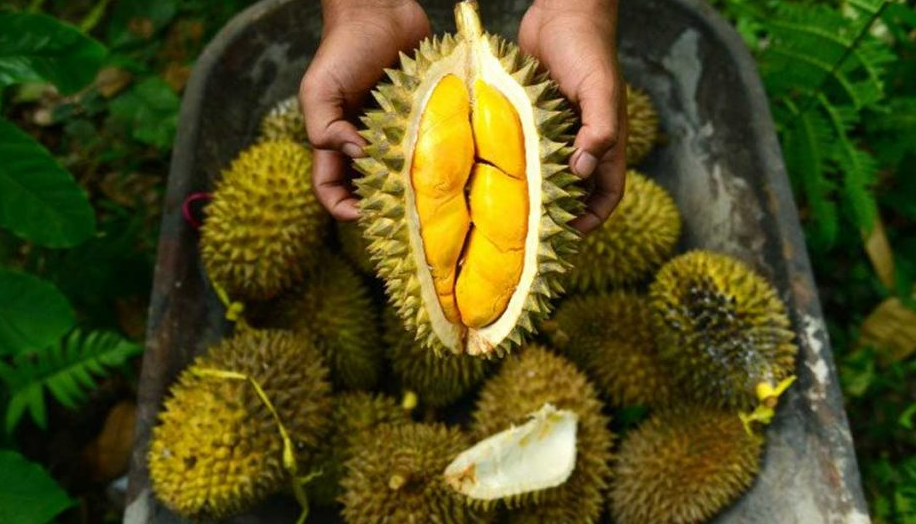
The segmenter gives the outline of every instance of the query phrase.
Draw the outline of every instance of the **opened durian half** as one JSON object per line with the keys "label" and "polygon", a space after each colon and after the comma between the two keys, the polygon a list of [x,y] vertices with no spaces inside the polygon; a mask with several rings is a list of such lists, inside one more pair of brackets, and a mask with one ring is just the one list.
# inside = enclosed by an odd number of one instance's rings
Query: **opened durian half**
{"label": "opened durian half", "polygon": [[482,31],[475,3],[464,1],[455,6],[458,34],[423,41],[413,59],[402,54],[400,69],[387,71],[391,83],[380,84],[373,94],[381,107],[364,115],[367,158],[357,159],[357,167],[365,176],[356,180],[361,201],[361,224],[379,274],[403,322],[429,349],[484,356],[504,353],[534,329],[534,322],[549,312],[549,299],[560,292],[559,277],[569,267],[566,261],[578,236],[566,225],[579,207],[576,177],[567,171],[569,132],[575,118],[534,59],[521,55],[518,47]]}

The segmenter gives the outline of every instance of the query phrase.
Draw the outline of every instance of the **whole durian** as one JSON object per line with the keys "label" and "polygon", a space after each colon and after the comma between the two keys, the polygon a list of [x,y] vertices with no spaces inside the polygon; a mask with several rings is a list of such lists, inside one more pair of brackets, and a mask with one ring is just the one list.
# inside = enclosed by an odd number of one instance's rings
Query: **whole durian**
{"label": "whole durian", "polygon": [[357,223],[353,222],[336,222],[336,227],[338,239],[340,243],[342,253],[353,265],[363,273],[374,277],[375,273],[374,264],[370,258],[367,243]]}
{"label": "whole durian", "polygon": [[328,216],[311,191],[311,153],[303,146],[288,140],[260,142],[243,151],[222,174],[206,210],[206,217],[201,228],[200,248],[202,261],[210,280],[235,300],[268,300],[303,279],[305,269],[314,263],[316,253],[322,245],[328,222]]}
{"label": "whole durian", "polygon": [[704,251],[692,251],[673,259],[660,270],[650,288],[649,296],[659,353],[683,390],[697,401],[714,406],[747,409],[756,405],[758,388],[763,384],[774,388],[793,373],[797,351],[785,307],[770,284],[742,262],[728,256]]}
{"label": "whole durian", "polygon": [[581,207],[576,179],[567,169],[574,116],[545,72],[538,71],[537,61],[522,54],[517,46],[482,31],[475,2],[466,1],[456,4],[457,34],[424,40],[412,59],[402,54],[400,68],[387,71],[391,83],[381,83],[373,93],[381,108],[364,115],[367,157],[355,160],[364,176],[355,180],[361,200],[361,225],[391,301],[409,329],[417,334],[423,345],[439,353],[446,351],[476,355],[502,354],[519,343],[550,310],[549,300],[561,291],[560,278],[566,270],[578,236],[567,224]]}
{"label": "whole durian", "polygon": [[470,507],[445,484],[443,471],[452,459],[469,445],[469,440],[459,429],[439,424],[410,423],[399,425],[384,425],[369,433],[365,433],[354,448],[354,456],[346,463],[342,485],[345,491],[340,500],[343,504],[342,514],[347,524],[413,524],[430,523],[457,524],[490,522],[493,518],[487,512]]}
{"label": "whole durian", "polygon": [[314,469],[321,470],[321,475],[308,484],[309,501],[321,505],[332,505],[341,492],[340,485],[344,464],[353,454],[354,446],[365,433],[373,431],[379,426],[385,424],[407,424],[410,420],[409,412],[400,405],[393,397],[361,391],[352,391],[339,394],[334,399],[334,406],[330,423],[331,430],[319,453],[319,458]]}
{"label": "whole durian", "polygon": [[613,485],[610,492],[611,512],[616,524],[698,524],[706,522],[739,497],[752,483],[757,473],[764,440],[762,436],[747,432],[736,413],[686,405],[656,413],[627,435],[623,441],[615,464]]}
{"label": "whole durian", "polygon": [[291,483],[290,473],[283,465],[283,443],[276,419],[249,381],[201,374],[211,370],[241,373],[253,377],[262,388],[289,435],[300,471],[307,471],[329,427],[331,414],[331,392],[327,370],[318,351],[304,339],[287,332],[248,330],[215,345],[183,372],[172,387],[160,413],[160,424],[153,429],[148,459],[152,490],[164,504],[183,517],[194,520],[221,519],[245,510]]}
{"label": "whole durian", "polygon": [[626,147],[626,157],[628,165],[637,165],[646,157],[658,140],[659,119],[650,97],[643,91],[627,84],[627,102],[628,136]]}
{"label": "whole durian", "polygon": [[383,338],[387,356],[391,363],[394,374],[405,388],[416,393],[423,404],[433,407],[442,407],[452,403],[480,383],[491,366],[488,361],[467,355],[446,354],[439,356],[421,346],[404,327],[392,308],[386,307],[383,313]]}
{"label": "whole durian", "polygon": [[261,121],[258,134],[260,140],[274,141],[279,140],[290,140],[297,143],[304,144],[308,142],[304,121],[299,102],[296,95],[278,102]]}
{"label": "whole durian", "polygon": [[645,297],[635,293],[618,291],[607,294],[573,296],[563,302],[558,309],[549,327],[543,327],[549,333],[552,344],[587,373],[599,390],[616,406],[638,405],[651,406],[664,405],[671,400],[674,387],[672,375],[659,358],[653,338],[650,307]]}
{"label": "whole durian", "polygon": [[527,421],[528,416],[548,403],[558,409],[574,411],[578,416],[577,451],[575,467],[569,479],[558,487],[525,495],[515,500],[505,501],[510,507],[519,506],[508,513],[510,524],[544,523],[589,524],[597,522],[604,505],[604,494],[611,472],[609,463],[614,436],[608,426],[610,421],[602,412],[603,407],[593,386],[571,362],[541,347],[527,345],[518,356],[506,359],[497,374],[487,381],[482,388],[473,416],[472,430],[475,438],[483,438]]}
{"label": "whole durian", "polygon": [[574,256],[574,269],[568,273],[569,287],[576,291],[600,290],[638,283],[648,278],[672,255],[681,231],[681,221],[678,210],[673,200],[660,185],[631,169],[627,174],[626,190],[620,203],[613,213],[601,227],[584,238],[578,254]]}
{"label": "whole durian", "polygon": [[309,339],[319,350],[329,365],[334,383],[347,388],[371,389],[378,383],[383,363],[383,351],[377,314],[370,292],[360,275],[344,259],[325,251],[316,257],[318,261],[310,276],[293,292],[283,298],[276,307],[277,312],[265,322],[268,326],[290,329]]}

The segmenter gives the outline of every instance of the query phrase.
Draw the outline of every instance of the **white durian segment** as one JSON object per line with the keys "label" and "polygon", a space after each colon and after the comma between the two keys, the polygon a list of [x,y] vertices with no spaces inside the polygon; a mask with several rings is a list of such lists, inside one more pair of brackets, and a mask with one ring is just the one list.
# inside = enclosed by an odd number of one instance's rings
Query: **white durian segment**
{"label": "white durian segment", "polygon": [[539,410],[531,414],[530,421],[520,426],[515,426],[484,439],[457,456],[444,472],[446,482],[455,490],[473,499],[489,501],[502,499],[559,486],[569,478],[575,467],[578,416],[573,411],[556,409],[552,404],[547,403]]}

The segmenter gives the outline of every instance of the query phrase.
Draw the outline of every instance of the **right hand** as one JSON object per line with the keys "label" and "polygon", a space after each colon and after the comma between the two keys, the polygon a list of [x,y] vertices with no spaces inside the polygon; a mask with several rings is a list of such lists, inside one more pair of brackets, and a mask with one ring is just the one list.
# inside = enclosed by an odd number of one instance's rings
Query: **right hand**
{"label": "right hand", "polygon": [[309,142],[315,148],[313,166],[313,187],[318,199],[336,219],[344,221],[355,220],[358,216],[357,199],[349,188],[347,157],[356,158],[364,156],[365,139],[360,136],[355,125],[349,120],[384,74],[384,68],[395,64],[400,51],[408,52],[416,47],[421,40],[430,35],[430,26],[423,8],[414,0],[323,0],[323,30],[321,43],[300,84],[299,99],[304,115]]}

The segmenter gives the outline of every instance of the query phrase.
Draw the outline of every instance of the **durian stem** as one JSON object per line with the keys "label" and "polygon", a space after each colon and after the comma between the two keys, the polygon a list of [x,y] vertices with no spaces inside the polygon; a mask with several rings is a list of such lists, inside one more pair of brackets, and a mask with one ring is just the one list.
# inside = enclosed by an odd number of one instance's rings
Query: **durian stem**
{"label": "durian stem", "polygon": [[482,28],[479,16],[479,8],[476,0],[464,0],[457,3],[455,7],[455,11],[456,23],[459,34],[468,40],[478,37],[482,34]]}

